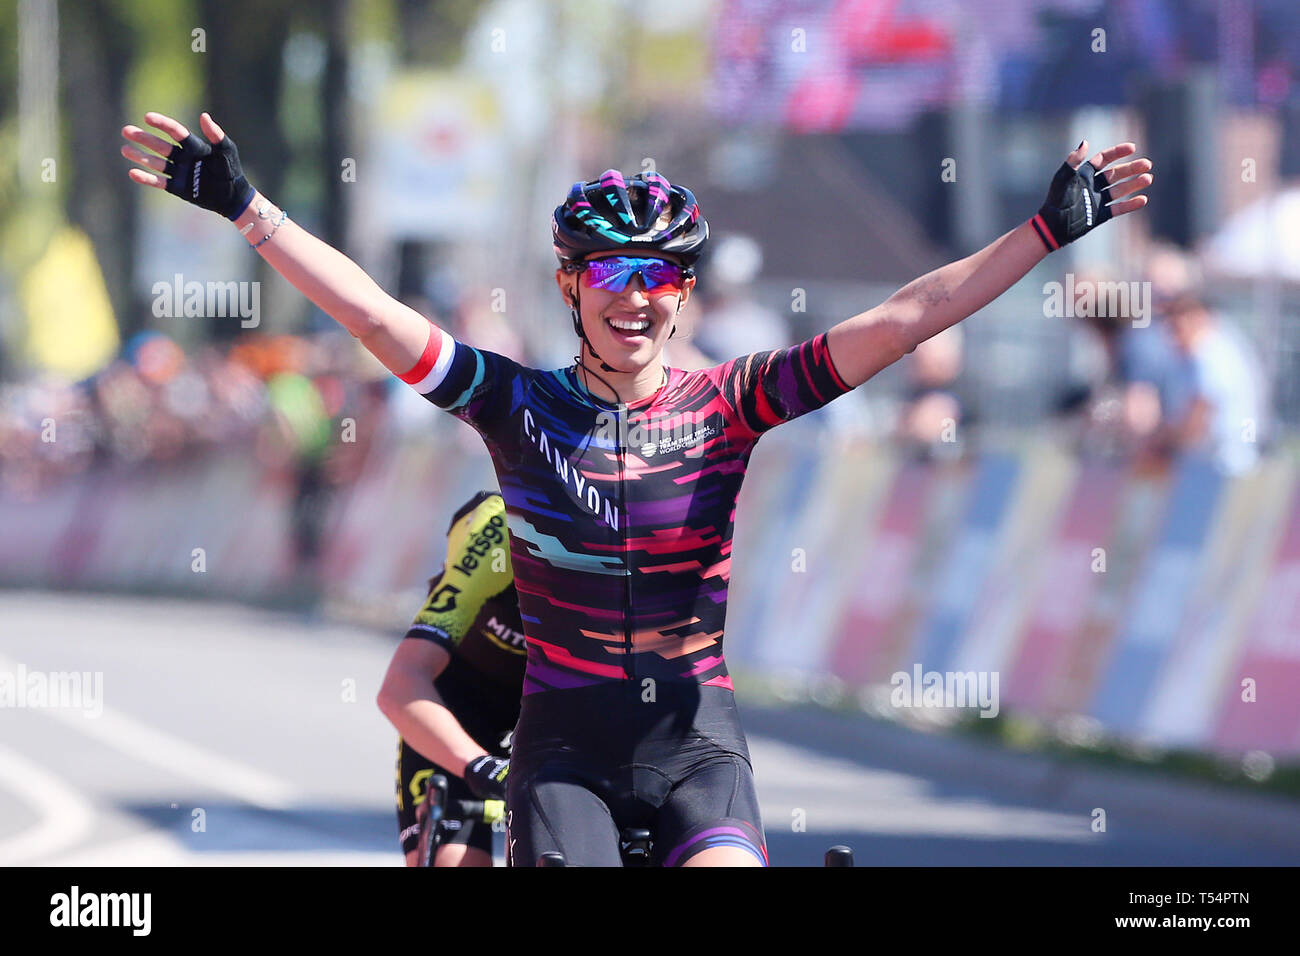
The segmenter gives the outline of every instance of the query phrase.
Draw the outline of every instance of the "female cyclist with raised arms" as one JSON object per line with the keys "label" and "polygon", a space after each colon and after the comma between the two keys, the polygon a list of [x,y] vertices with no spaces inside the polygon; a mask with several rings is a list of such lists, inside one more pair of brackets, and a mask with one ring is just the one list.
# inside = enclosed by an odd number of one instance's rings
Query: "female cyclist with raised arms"
{"label": "female cyclist with raised arms", "polygon": [[479,430],[490,452],[507,507],[513,568],[528,651],[521,709],[508,776],[508,840],[514,865],[533,865],[543,852],[560,851],[571,865],[619,865],[618,836],[622,827],[649,827],[661,865],[766,865],[767,857],[749,760],[722,651],[734,508],[752,448],[766,430],[813,410],[859,385],[927,339],[979,310],[1015,283],[1050,251],[1145,203],[1151,163],[1143,159],[1120,162],[1136,151],[1129,142],[1089,155],[1083,142],[1057,171],[1040,212],[977,252],[912,281],[884,302],[790,349],[756,353],[692,373],[665,367],[660,356],[695,282],[691,269],[709,234],[692,192],[652,172],[627,180],[615,170],[574,187],[552,217],[557,282],[581,342],[573,367],[540,371],[458,341],[382,290],[351,260],[296,225],[243,179],[234,145],[205,113],[199,137],[171,118],[151,112],[145,119],[175,144],[131,125],[123,129],[135,182],[164,189],[232,220],[265,260],[418,392]]}

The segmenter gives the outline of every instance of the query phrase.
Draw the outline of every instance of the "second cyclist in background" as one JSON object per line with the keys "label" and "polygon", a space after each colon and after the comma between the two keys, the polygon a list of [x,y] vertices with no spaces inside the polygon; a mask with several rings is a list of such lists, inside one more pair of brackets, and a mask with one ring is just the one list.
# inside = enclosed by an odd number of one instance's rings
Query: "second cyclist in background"
{"label": "second cyclist in background", "polygon": [[[415,865],[420,834],[416,811],[425,794],[425,780],[436,772],[448,777],[448,799],[504,799],[510,736],[518,717],[526,653],[511,565],[503,500],[497,492],[480,492],[456,512],[449,526],[446,564],[429,583],[428,597],[393,656],[376,702],[400,733],[397,769],[397,805],[401,844],[408,865]],[[443,828],[434,866],[492,866],[492,829],[486,823],[447,819],[437,825]]]}

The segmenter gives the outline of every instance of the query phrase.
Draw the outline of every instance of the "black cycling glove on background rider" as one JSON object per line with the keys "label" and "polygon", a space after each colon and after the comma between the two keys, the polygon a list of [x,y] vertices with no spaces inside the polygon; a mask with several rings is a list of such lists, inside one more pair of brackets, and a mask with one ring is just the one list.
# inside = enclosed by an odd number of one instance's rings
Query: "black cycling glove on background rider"
{"label": "black cycling glove on background rider", "polygon": [[506,779],[509,768],[509,760],[488,755],[484,755],[467,763],[462,776],[471,791],[478,799],[491,799],[504,800],[506,796]]}
{"label": "black cycling glove on background rider", "polygon": [[214,145],[201,135],[192,132],[185,140],[172,148],[164,171],[170,178],[166,184],[166,190],[202,208],[219,213],[234,222],[250,204],[255,191],[243,175],[236,146],[228,135]]}
{"label": "black cycling glove on background rider", "polygon": [[1030,221],[1049,252],[1077,239],[1112,217],[1112,213],[1106,204],[1110,197],[1105,194],[1111,187],[1104,172],[1099,172],[1088,162],[1083,162],[1076,170],[1064,162],[1052,180],[1046,199],[1037,214]]}

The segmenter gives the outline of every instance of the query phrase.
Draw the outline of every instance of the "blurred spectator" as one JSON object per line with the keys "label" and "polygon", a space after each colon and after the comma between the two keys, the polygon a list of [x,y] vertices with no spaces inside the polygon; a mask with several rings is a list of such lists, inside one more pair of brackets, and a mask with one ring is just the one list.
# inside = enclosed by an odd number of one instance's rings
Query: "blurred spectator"
{"label": "blurred spectator", "polygon": [[[1135,453],[1158,429],[1174,372],[1176,352],[1164,326],[1150,321],[1150,303],[1135,295],[1112,296],[1108,291],[1118,280],[1107,271],[1079,272],[1076,277],[1073,313],[1076,319],[1067,384],[1057,403],[1060,412],[1083,412],[1083,448],[1091,454],[1128,456]],[[1141,304],[1146,305],[1146,314],[1139,314]]]}
{"label": "blurred spectator", "polygon": [[[454,321],[449,330],[458,340],[471,343],[477,348],[498,353],[526,365],[531,364],[524,340],[510,320],[508,308],[518,308],[518,303],[507,302],[505,290],[480,287],[466,290],[460,299]],[[433,321],[439,321],[430,315]]]}
{"label": "blurred spectator", "polygon": [[676,327],[665,346],[663,353],[664,364],[669,367],[690,371],[711,367],[720,363],[711,356],[700,350],[695,340],[695,331],[703,320],[697,297],[692,297],[676,318]]}
{"label": "blurred spectator", "polygon": [[757,351],[791,346],[789,326],[782,315],[757,303],[753,297],[752,285],[761,271],[762,255],[759,245],[747,236],[734,234],[722,238],[701,267],[701,280],[695,293],[701,297],[702,317],[696,325],[694,344],[715,363]]}
{"label": "blurred spectator", "polygon": [[1263,371],[1252,347],[1238,330],[1221,321],[1209,308],[1194,270],[1166,261],[1170,253],[1164,253],[1152,263],[1151,275],[1153,302],[1158,319],[1167,328],[1176,350],[1167,387],[1161,391],[1162,421],[1152,438],[1155,450],[1168,455],[1194,450],[1208,454],[1226,474],[1239,474],[1252,468],[1258,460],[1260,443],[1267,437],[1268,428]]}
{"label": "blurred spectator", "polygon": [[328,490],[325,471],[325,460],[331,444],[332,427],[322,391],[310,377],[297,370],[287,369],[275,373],[267,382],[268,407],[272,414],[268,438],[279,442],[292,475],[294,498],[291,517],[298,583],[307,588],[311,586],[319,554]]}
{"label": "blurred spectator", "polygon": [[909,448],[928,457],[945,458],[958,456],[962,446],[960,426],[968,420],[966,404],[958,395],[956,384],[963,367],[963,331],[959,326],[953,326],[919,344],[906,360],[905,369],[908,381],[904,407],[900,413],[896,436]]}

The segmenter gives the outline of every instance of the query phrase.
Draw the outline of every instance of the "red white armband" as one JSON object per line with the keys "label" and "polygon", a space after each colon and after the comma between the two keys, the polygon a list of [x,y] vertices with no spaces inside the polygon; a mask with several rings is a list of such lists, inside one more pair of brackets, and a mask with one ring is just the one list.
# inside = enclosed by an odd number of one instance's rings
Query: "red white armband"
{"label": "red white armband", "polygon": [[455,348],[455,341],[446,331],[431,323],[429,337],[421,357],[409,371],[398,376],[403,381],[410,385],[420,394],[427,394],[433,391],[443,380],[451,363]]}

